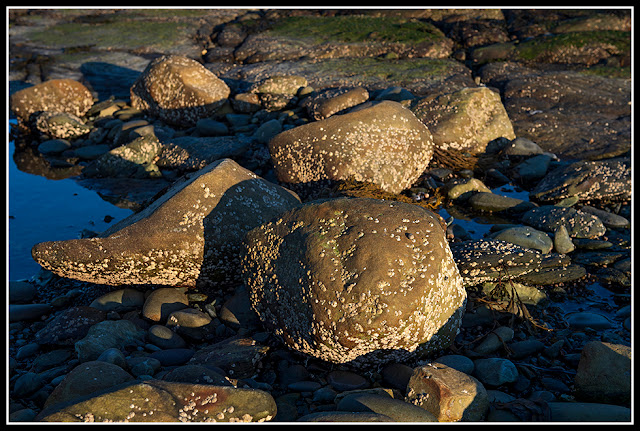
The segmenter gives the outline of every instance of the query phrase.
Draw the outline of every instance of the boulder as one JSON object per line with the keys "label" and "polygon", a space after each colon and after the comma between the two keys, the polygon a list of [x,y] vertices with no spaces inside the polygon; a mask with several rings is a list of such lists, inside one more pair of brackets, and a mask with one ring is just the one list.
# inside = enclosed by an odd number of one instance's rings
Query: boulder
{"label": "boulder", "polygon": [[384,101],[370,107],[341,115],[334,115],[326,119],[299,126],[276,135],[268,144],[278,181],[289,184],[304,184],[311,185],[329,180],[345,180],[351,177],[357,181],[368,181],[378,185],[387,192],[398,193],[412,185],[428,165],[433,153],[433,143],[429,131],[412,113],[397,102]]}
{"label": "boulder", "polygon": [[243,259],[243,275],[253,307],[265,325],[272,329],[290,348],[330,362],[363,366],[395,361],[445,348],[452,342],[460,323],[466,300],[466,295],[442,228],[435,214],[421,207],[409,204],[364,198],[330,200],[320,203],[311,203],[285,213],[278,219],[262,225],[246,234],[246,249]]}
{"label": "boulder", "polygon": [[186,57],[174,55],[167,55],[153,60],[141,74],[131,88],[131,103],[133,108],[144,110],[170,124],[187,127],[195,125],[199,119],[210,117],[226,102],[230,92],[229,87],[213,73],[196,61]]}
{"label": "boulder", "polygon": [[411,109],[420,120],[426,125],[433,135],[434,145],[445,150],[457,150],[466,151],[474,154],[483,152],[489,142],[497,138],[504,137],[510,139],[516,139],[511,122],[503,105],[499,94],[486,87],[477,88],[464,88],[454,92],[430,96],[413,101]]}
{"label": "boulder", "polygon": [[183,177],[177,181],[160,197],[143,210],[128,217],[110,228],[99,237],[38,243],[32,250],[33,258],[42,266],[61,276],[107,285],[134,284],[145,284],[193,286],[200,283],[213,285],[239,280],[239,252],[242,240],[246,232],[299,204],[299,199],[290,191],[266,181],[227,158],[209,165],[196,173]]}
{"label": "boulder", "polygon": [[93,104],[93,97],[90,91],[81,83],[77,81],[69,79],[53,79],[18,91],[11,95],[9,103],[10,109],[21,121],[26,122],[33,113],[41,111],[60,111],[81,117],[86,113]]}

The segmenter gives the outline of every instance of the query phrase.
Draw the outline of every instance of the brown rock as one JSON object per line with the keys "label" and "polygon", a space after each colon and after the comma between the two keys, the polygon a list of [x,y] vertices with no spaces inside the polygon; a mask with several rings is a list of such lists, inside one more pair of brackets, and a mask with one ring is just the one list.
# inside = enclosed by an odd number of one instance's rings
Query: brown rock
{"label": "brown rock", "polygon": [[57,111],[71,114],[80,117],[86,113],[93,104],[93,97],[89,90],[82,84],[77,81],[69,79],[53,79],[18,91],[11,96],[9,104],[12,112],[22,121],[27,121],[32,113],[40,111]]}

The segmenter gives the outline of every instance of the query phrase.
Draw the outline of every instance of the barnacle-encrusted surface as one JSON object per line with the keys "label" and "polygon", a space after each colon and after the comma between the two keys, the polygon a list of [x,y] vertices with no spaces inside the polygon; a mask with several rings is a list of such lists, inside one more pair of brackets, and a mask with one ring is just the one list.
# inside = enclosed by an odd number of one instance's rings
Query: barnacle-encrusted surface
{"label": "barnacle-encrusted surface", "polygon": [[307,204],[253,230],[247,234],[246,254],[243,259],[243,276],[249,289],[252,305],[264,323],[273,329],[291,348],[333,363],[350,363],[355,366],[403,359],[418,352],[425,353],[445,348],[452,342],[460,323],[466,300],[466,293],[441,226],[436,216],[427,210],[414,205],[363,198],[353,198]]}
{"label": "barnacle-encrusted surface", "polygon": [[37,244],[32,250],[33,258],[45,268],[61,276],[103,284],[149,284],[195,286],[196,284],[213,285],[219,282],[236,282],[239,278],[239,249],[245,233],[298,204],[299,200],[293,193],[261,178],[229,159],[223,159],[209,165],[196,173],[176,181],[166,193],[141,212],[134,214],[113,226],[99,238],[58,241]]}

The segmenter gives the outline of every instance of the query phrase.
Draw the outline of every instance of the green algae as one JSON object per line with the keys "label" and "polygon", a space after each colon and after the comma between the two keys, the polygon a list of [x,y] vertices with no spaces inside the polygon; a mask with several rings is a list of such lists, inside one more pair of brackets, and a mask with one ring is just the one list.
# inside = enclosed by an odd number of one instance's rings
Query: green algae
{"label": "green algae", "polygon": [[273,24],[270,30],[275,34],[286,37],[304,38],[311,39],[315,43],[320,43],[333,41],[347,43],[370,42],[379,42],[415,44],[431,41],[444,37],[441,31],[431,24],[425,21],[415,20],[408,20],[396,17],[386,17],[354,16],[353,15],[330,17],[300,16],[288,17]]}
{"label": "green algae", "polygon": [[630,32],[620,31],[586,31],[584,32],[573,32],[535,38],[518,44],[517,49],[518,57],[524,60],[535,61],[554,52],[558,52],[569,47],[578,48],[587,48],[599,46],[604,46],[611,50],[616,51],[615,54],[630,52]]}
{"label": "green algae", "polygon": [[80,46],[89,46],[100,49],[118,49],[122,48],[135,49],[147,49],[151,48],[160,49],[169,48],[178,40],[187,36],[192,32],[192,25],[187,23],[150,21],[135,20],[131,21],[108,21],[89,24],[72,22],[59,24],[43,29],[35,30],[27,35],[31,42],[45,46],[63,48],[68,48]]}

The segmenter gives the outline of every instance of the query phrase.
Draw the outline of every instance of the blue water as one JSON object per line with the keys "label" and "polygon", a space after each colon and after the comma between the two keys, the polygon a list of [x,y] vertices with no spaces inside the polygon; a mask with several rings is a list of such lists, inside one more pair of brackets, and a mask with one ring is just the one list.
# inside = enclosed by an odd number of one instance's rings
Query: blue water
{"label": "blue water", "polygon": [[[102,232],[115,223],[131,214],[132,210],[120,208],[104,200],[95,192],[82,187],[71,178],[59,180],[52,180],[41,176],[28,173],[19,170],[13,160],[14,144],[11,140],[7,148],[6,171],[6,206],[8,215],[7,228],[8,235],[6,256],[9,280],[27,279],[36,274],[41,267],[31,258],[31,247],[37,243],[45,241],[62,240],[79,238],[81,233],[85,229],[96,232]],[[106,215],[114,218],[108,223],[104,221]]]}

